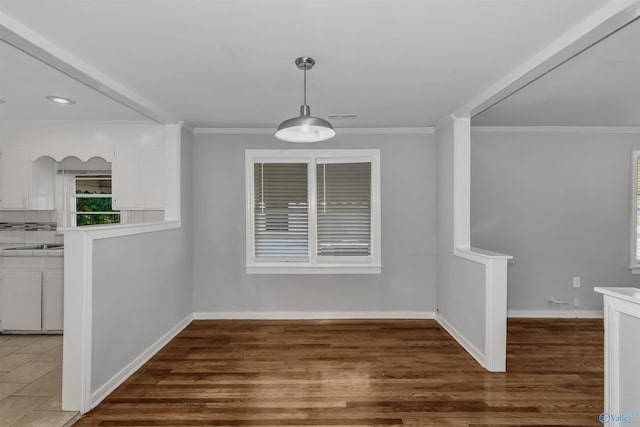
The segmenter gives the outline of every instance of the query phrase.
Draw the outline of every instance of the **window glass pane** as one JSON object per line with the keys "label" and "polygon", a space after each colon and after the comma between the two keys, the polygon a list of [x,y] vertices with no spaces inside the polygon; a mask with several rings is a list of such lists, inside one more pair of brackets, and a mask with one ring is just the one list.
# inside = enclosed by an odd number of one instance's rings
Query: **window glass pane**
{"label": "window glass pane", "polygon": [[308,256],[308,202],[307,163],[255,163],[254,168],[254,201],[255,257],[303,258]]}
{"label": "window glass pane", "polygon": [[111,183],[111,179],[100,179],[99,180],[100,176],[88,176],[86,177],[76,178],[76,194],[111,194],[112,188]]}
{"label": "window glass pane", "polygon": [[[111,194],[112,188],[110,175],[83,175],[75,177],[75,185],[76,189],[75,204],[76,212],[75,217],[77,226],[95,225],[104,224],[115,224],[120,223],[120,215],[117,211],[113,211]],[[90,195],[103,196],[101,197],[93,197]]]}
{"label": "window glass pane", "polygon": [[111,197],[104,197],[86,198],[76,198],[76,212],[112,212],[112,201]]}
{"label": "window glass pane", "polygon": [[76,214],[76,222],[77,226],[93,225],[104,224],[113,224],[120,223],[120,214]]}
{"label": "window glass pane", "polygon": [[318,164],[316,168],[317,182],[317,206],[318,240],[317,246],[318,256],[371,256],[371,163],[366,163]]}

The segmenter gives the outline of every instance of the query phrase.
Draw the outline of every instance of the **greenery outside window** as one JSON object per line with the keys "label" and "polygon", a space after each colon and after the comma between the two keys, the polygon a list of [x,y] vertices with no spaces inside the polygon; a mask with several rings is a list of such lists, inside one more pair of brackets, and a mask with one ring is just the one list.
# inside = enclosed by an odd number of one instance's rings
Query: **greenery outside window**
{"label": "greenery outside window", "polygon": [[110,175],[88,175],[84,176],[76,176],[74,181],[75,185],[75,189],[72,202],[73,209],[72,214],[73,226],[100,225],[113,224],[120,223],[120,212],[112,210],[112,181]]}

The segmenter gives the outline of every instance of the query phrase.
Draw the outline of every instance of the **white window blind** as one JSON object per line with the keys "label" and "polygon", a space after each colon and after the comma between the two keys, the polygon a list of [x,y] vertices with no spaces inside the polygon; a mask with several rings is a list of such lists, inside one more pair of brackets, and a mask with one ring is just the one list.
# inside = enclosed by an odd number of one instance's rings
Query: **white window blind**
{"label": "white window blind", "polygon": [[369,256],[371,252],[371,162],[355,163],[320,163],[316,165],[317,187],[317,255],[321,257],[326,256],[350,257],[357,256]]}
{"label": "white window blind", "polygon": [[380,150],[331,150],[286,149],[282,150],[245,150],[246,192],[246,270],[248,274],[379,274],[381,270],[380,166]]}
{"label": "white window blind", "polygon": [[307,163],[255,163],[254,168],[254,222],[255,254],[256,258],[299,259],[308,257],[309,233],[309,204]]}

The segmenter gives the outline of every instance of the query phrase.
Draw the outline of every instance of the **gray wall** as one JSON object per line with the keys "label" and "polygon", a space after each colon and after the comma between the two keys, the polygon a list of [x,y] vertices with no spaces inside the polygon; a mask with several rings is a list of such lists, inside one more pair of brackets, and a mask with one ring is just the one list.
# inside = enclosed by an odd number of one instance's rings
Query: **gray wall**
{"label": "gray wall", "polygon": [[[313,145],[297,146],[278,141],[271,135],[219,135],[204,134],[195,136],[194,153],[194,312],[346,311],[434,311],[436,279],[435,250],[436,239],[435,216],[435,148],[433,135],[339,135],[333,140]],[[245,183],[244,157],[246,149],[305,148],[381,148],[382,254],[383,273],[379,275],[246,275],[245,270]]]}
{"label": "gray wall", "polygon": [[[581,310],[602,309],[602,296],[593,292],[593,286],[639,286],[640,276],[630,275],[630,177],[631,151],[640,149],[640,135],[615,133],[486,133],[474,132],[472,138],[472,245],[515,256],[508,269],[508,307],[512,310],[572,309],[572,307],[553,307],[547,302],[551,296],[572,302],[574,297],[580,298]],[[582,277],[582,288],[572,288],[573,276]]]}
{"label": "gray wall", "polygon": [[190,134],[183,131],[182,136],[181,164],[182,228],[171,230],[94,241],[94,260],[92,369],[91,388],[93,393],[135,358],[192,312],[192,160]]}
{"label": "gray wall", "polygon": [[485,352],[485,267],[480,264],[455,256],[453,246],[453,134],[452,121],[438,128],[436,136],[437,144],[437,256],[437,299],[439,315],[457,331],[480,352]]}

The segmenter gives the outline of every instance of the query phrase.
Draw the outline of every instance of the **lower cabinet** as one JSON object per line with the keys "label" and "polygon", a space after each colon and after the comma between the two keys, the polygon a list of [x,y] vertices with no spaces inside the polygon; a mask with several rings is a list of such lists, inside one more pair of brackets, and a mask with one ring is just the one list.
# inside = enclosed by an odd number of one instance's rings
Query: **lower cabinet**
{"label": "lower cabinet", "polygon": [[9,257],[2,256],[2,263],[0,293],[0,329],[7,331],[24,331],[57,332],[63,330],[63,298],[64,276],[62,267],[63,263],[63,257],[34,256]]}
{"label": "lower cabinet", "polygon": [[43,305],[42,310],[43,326],[43,330],[52,331],[63,330],[63,298],[64,276],[63,271],[49,271],[45,270],[43,273]]}
{"label": "lower cabinet", "polygon": [[2,275],[2,292],[1,296],[2,302],[2,329],[9,330],[38,331],[42,330],[42,272],[12,271],[5,271]]}

